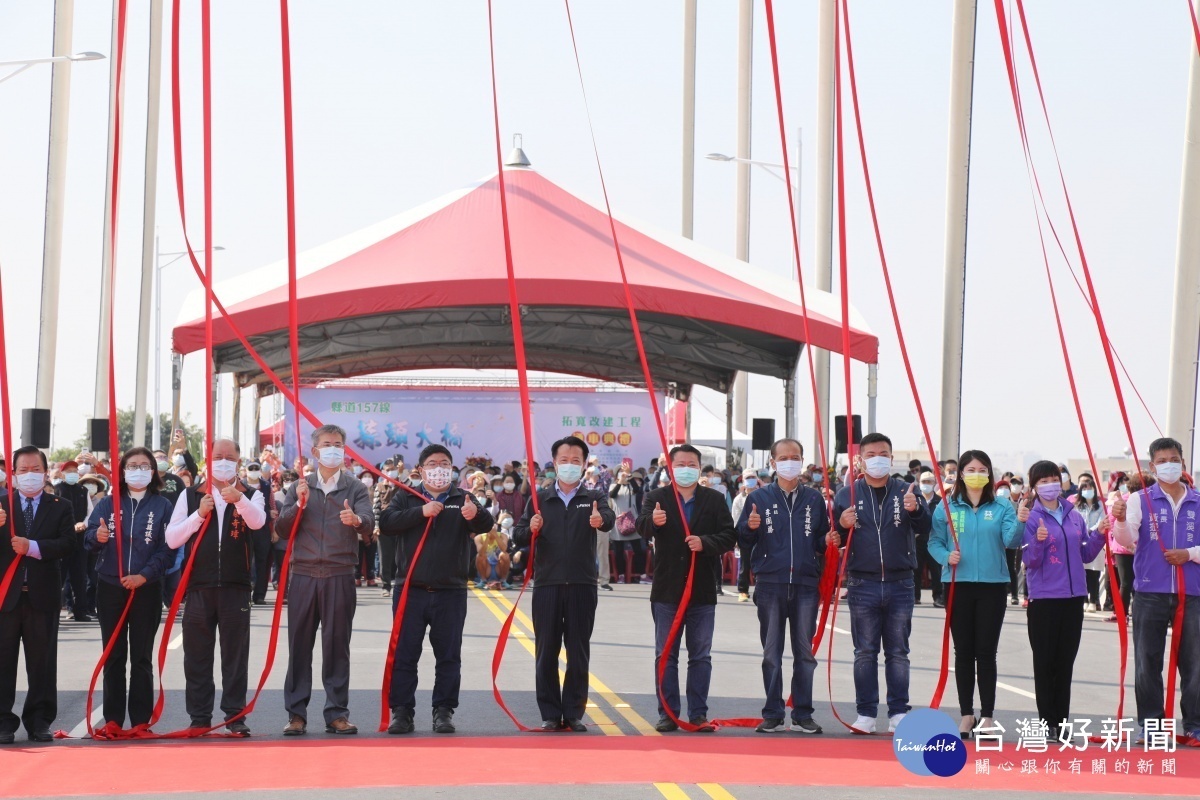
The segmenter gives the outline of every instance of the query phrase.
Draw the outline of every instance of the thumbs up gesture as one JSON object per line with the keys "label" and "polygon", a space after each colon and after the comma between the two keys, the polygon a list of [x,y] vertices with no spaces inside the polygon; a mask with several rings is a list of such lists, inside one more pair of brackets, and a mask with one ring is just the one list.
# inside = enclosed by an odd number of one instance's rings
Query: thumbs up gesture
{"label": "thumbs up gesture", "polygon": [[1038,542],[1044,542],[1048,537],[1048,530],[1046,527],[1044,519],[1040,519],[1036,534]]}
{"label": "thumbs up gesture", "polygon": [[464,519],[469,521],[474,519],[478,512],[478,508],[475,502],[469,499],[465,499],[462,508],[462,515]]}
{"label": "thumbs up gesture", "polygon": [[1017,516],[1019,522],[1023,524],[1028,520],[1032,506],[1032,497],[1027,497],[1018,505]]}
{"label": "thumbs up gesture", "polygon": [[356,527],[361,524],[361,520],[352,509],[348,500],[345,500],[343,509],[340,513],[340,521],[345,525],[352,527]]}
{"label": "thumbs up gesture", "polygon": [[916,481],[910,483],[907,490],[904,494],[903,502],[904,508],[907,512],[915,512],[918,508],[918,502],[915,494],[916,488]]}
{"label": "thumbs up gesture", "polygon": [[592,508],[592,512],[589,518],[589,523],[593,529],[599,529],[603,524],[603,519],[599,511],[597,502],[593,502]]}
{"label": "thumbs up gesture", "polygon": [[761,517],[757,511],[756,505],[752,503],[752,509],[750,514],[747,519],[747,525],[750,530],[757,530],[761,524]]}
{"label": "thumbs up gesture", "polygon": [[661,507],[661,503],[656,503],[655,508],[652,514],[652,522],[657,527],[661,527],[665,525],[667,521],[667,516],[665,511]]}
{"label": "thumbs up gesture", "polygon": [[106,520],[101,519],[97,532],[96,537],[98,543],[103,544],[107,543],[109,541],[111,534],[109,528],[107,527]]}

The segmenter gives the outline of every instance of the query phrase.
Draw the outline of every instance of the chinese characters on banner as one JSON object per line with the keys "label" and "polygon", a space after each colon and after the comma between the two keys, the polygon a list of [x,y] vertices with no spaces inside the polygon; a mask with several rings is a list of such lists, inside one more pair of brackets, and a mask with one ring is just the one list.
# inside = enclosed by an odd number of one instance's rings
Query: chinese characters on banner
{"label": "chinese characters on banner", "polygon": [[1139,738],[1135,720],[1107,718],[1094,727],[1092,719],[1078,719],[1067,722],[1053,736],[1044,720],[1019,718],[1016,722],[1016,740],[1011,757],[1006,753],[1005,728],[996,721],[991,728],[976,728],[975,732],[975,775],[1010,774],[1033,775],[1039,774],[1176,776],[1177,731],[1174,720],[1147,719],[1145,728]]}
{"label": "chinese characters on banner", "polygon": [[[348,443],[374,463],[400,453],[407,464],[414,464],[421,449],[432,443],[445,445],[452,451],[456,464],[463,464],[470,456],[490,458],[496,464],[526,457],[520,400],[516,391],[440,389],[302,388],[301,399],[323,422],[339,425],[347,431]],[[539,464],[550,460],[550,445],[563,436],[576,435],[587,441],[590,451],[612,468],[628,457],[636,465],[645,465],[662,451],[652,413],[644,390],[610,392],[532,390],[533,442]],[[292,441],[285,440],[285,462],[291,464],[295,458]],[[302,436],[306,444],[314,426],[302,420]],[[288,429],[292,427],[294,410],[287,403],[286,414]]]}

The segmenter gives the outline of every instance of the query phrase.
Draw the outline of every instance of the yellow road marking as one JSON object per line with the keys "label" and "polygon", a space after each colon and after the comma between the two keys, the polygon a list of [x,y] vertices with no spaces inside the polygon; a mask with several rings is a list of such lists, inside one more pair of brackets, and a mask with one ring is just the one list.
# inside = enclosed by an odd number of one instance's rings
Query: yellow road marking
{"label": "yellow road marking", "polygon": [[[624,732],[595,704],[589,703],[587,707],[587,713],[594,721],[601,731],[610,736],[625,736]],[[480,590],[473,588],[472,590],[475,594],[502,624],[508,615]],[[529,636],[515,624],[511,628],[512,633],[532,657],[535,653],[535,645]],[[560,681],[564,679],[564,674],[560,669]],[[565,664],[565,659],[560,657],[560,661]]]}
{"label": "yellow road marking", "polygon": [[[611,706],[635,728],[640,734],[648,736],[662,736],[647,720],[635,711],[594,674],[589,673],[589,685]],[[518,608],[514,617],[532,633],[533,627],[532,620],[522,611]],[[512,610],[514,605],[501,593],[492,589],[491,594],[508,610]]]}
{"label": "yellow road marking", "polygon": [[667,800],[690,800],[689,796],[682,789],[678,784],[670,783],[655,783],[654,786],[662,795]]}
{"label": "yellow road marking", "polygon": [[720,784],[710,783],[701,783],[697,786],[708,795],[713,800],[735,800],[734,796],[725,789]]}

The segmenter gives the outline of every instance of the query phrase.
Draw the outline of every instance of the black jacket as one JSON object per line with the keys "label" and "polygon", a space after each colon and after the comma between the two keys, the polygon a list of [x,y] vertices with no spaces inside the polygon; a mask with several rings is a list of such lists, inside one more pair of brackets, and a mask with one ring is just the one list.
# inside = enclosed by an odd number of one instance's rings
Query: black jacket
{"label": "black jacket", "polygon": [[[858,524],[849,545],[846,569],[849,576],[874,581],[912,580],[916,566],[916,536],[930,533],[932,516],[924,498],[916,491],[917,509],[910,513],[903,509],[903,498],[910,485],[897,478],[889,478],[883,490],[883,500],[879,499],[863,477],[855,481],[855,502]],[[833,516],[844,547],[849,532],[840,525],[841,513],[850,506],[850,490],[844,486],[834,498]]]}
{"label": "black jacket", "polygon": [[[21,511],[22,496],[14,490],[13,498],[19,510],[14,514],[9,511],[7,492],[0,493],[0,505],[15,524],[16,534],[37,542],[41,558],[35,559],[27,555],[21,558],[7,593],[0,605],[0,611],[8,612],[16,608],[23,586],[27,584],[30,604],[39,611],[57,611],[61,606],[62,580],[59,567],[59,560],[71,554],[79,545],[74,529],[74,515],[71,503],[63,498],[42,493],[34,517],[32,531],[25,531],[24,515]],[[0,577],[4,574],[16,556],[6,534],[0,546]],[[7,534],[9,525],[0,530]]]}
{"label": "black jacket", "polygon": [[[654,577],[651,594],[651,602],[678,604],[682,598],[692,552],[685,542],[686,534],[673,485],[647,492],[636,525],[642,536],[655,538]],[[737,536],[731,513],[723,495],[719,491],[699,485],[695,491],[694,502],[689,521],[690,532],[702,540],[703,548],[696,556],[691,605],[716,605],[715,573],[720,556],[733,549]],[[658,528],[651,518],[657,504],[668,514],[666,524]]]}
{"label": "black jacket", "polygon": [[[443,509],[435,518],[411,579],[413,587],[428,589],[465,589],[474,550],[473,536],[492,530],[494,518],[474,497],[455,486],[450,487],[443,498]],[[394,586],[398,589],[408,577],[409,566],[428,521],[423,514],[423,506],[433,498],[415,496],[406,491],[396,490],[378,522],[379,534],[401,537],[395,553],[396,575]],[[462,516],[464,503],[473,503],[478,511],[470,522]]]}
{"label": "black jacket", "polygon": [[[569,504],[564,504],[558,495],[556,486],[537,492],[543,523],[534,548],[534,577],[537,586],[572,584],[596,584],[598,576],[596,559],[597,529],[591,528],[590,519],[594,503],[602,518],[600,530],[606,534],[614,527],[616,516],[610,506],[605,492],[588,490],[581,484]],[[532,537],[529,524],[535,512],[531,498],[520,521],[514,525],[512,538],[518,547],[528,547]]]}
{"label": "black jacket", "polygon": [[[72,506],[75,523],[86,522],[88,515],[88,495],[86,487],[81,484],[69,485],[65,481],[56,487],[56,492],[58,496],[68,501]],[[79,541],[82,546],[82,532],[80,532]]]}
{"label": "black jacket", "polygon": [[[185,543],[184,564],[189,557],[199,537],[200,543],[193,564],[187,590],[226,586],[241,586],[249,590],[253,585],[254,579],[251,569],[253,546],[251,535],[254,531],[248,527],[237,512],[235,504],[230,503],[225,505],[221,529],[225,535],[218,535],[215,518],[208,521],[202,535],[198,532]],[[186,487],[185,492],[188,515],[195,514],[205,493],[194,487]],[[246,487],[243,493],[247,499],[254,497],[255,489]]]}

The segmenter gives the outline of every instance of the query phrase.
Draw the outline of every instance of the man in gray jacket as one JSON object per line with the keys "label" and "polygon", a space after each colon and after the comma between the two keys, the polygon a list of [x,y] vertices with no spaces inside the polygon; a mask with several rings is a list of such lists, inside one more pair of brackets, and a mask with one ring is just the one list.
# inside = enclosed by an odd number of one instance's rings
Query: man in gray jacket
{"label": "man in gray jacket", "polygon": [[345,471],[345,430],[332,424],[317,428],[312,435],[312,457],[318,464],[316,472],[296,482],[287,492],[274,527],[281,538],[290,537],[295,517],[300,514],[288,582],[288,617],[289,663],[283,694],[290,719],[282,734],[292,736],[306,733],[307,710],[312,688],[312,657],[318,626],[321,630],[323,661],[323,686],[326,696],[324,712],[326,733],[355,734],[358,729],[348,720],[350,642],[356,603],[355,574],[357,566],[359,538],[369,538],[375,526],[370,493],[361,481]]}

